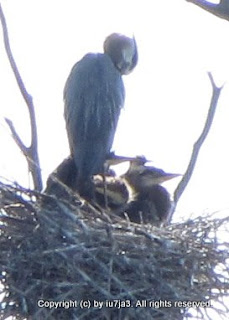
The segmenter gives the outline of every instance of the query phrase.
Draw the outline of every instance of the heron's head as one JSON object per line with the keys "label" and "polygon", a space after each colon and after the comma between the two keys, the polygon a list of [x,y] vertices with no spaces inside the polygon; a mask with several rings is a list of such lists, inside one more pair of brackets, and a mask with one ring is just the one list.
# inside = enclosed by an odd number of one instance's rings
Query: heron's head
{"label": "heron's head", "polygon": [[[141,162],[134,161],[130,161],[130,165],[129,170],[125,173],[124,178],[136,191],[141,191],[150,188],[154,185],[160,184],[168,180],[172,179],[176,177],[181,176],[180,174],[168,173],[158,168],[150,166],[145,166],[144,163],[144,157]],[[142,159],[140,158],[136,158],[140,160]]]}
{"label": "heron's head", "polygon": [[126,75],[130,73],[135,67],[137,63],[138,59],[138,54],[136,42],[134,37],[132,38],[127,37],[123,35],[117,33],[113,33],[106,38],[104,42],[104,53],[108,54],[112,60],[115,66],[120,72],[122,75]]}
{"label": "heron's head", "polygon": [[146,169],[144,173],[143,174],[143,178],[144,182],[147,186],[151,186],[156,184],[160,184],[164,182],[180,176],[181,176],[181,174],[169,173],[166,172],[161,169],[153,167],[146,167]]}

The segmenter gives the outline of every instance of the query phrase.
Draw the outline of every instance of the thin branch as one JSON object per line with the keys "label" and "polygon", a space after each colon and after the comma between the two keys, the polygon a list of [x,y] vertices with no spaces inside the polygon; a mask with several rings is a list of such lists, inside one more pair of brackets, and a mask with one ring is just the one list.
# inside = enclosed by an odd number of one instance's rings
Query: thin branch
{"label": "thin branch", "polygon": [[15,128],[11,120],[5,119],[11,131],[14,140],[27,159],[29,170],[31,172],[34,184],[34,188],[39,191],[42,190],[42,183],[41,172],[38,153],[37,146],[38,146],[37,129],[34,106],[32,97],[27,91],[24,84],[18,69],[11,50],[10,46],[8,33],[7,26],[4,14],[0,3],[0,18],[2,26],[3,32],[5,49],[13,72],[19,88],[28,108],[30,118],[31,136],[31,145],[27,148],[22,141],[17,133]]}
{"label": "thin branch", "polygon": [[198,139],[195,143],[193,147],[193,151],[191,155],[190,161],[188,165],[187,169],[182,179],[178,185],[174,193],[174,206],[172,214],[175,210],[178,202],[181,196],[188,184],[190,180],[197,161],[199,152],[210,130],[214,117],[218,101],[221,91],[223,87],[217,87],[215,83],[211,73],[209,71],[208,74],[212,87],[212,96],[210,106],[209,108],[207,117],[203,130]]}
{"label": "thin branch", "polygon": [[226,20],[229,20],[229,0],[221,0],[220,3],[216,4],[203,0],[187,0],[185,1],[190,2],[213,14],[216,16]]}
{"label": "thin branch", "polygon": [[15,142],[16,142],[16,143],[25,156],[26,156],[27,152],[28,152],[28,148],[24,145],[21,139],[17,133],[12,121],[10,119],[6,118],[5,119],[5,120],[10,129]]}

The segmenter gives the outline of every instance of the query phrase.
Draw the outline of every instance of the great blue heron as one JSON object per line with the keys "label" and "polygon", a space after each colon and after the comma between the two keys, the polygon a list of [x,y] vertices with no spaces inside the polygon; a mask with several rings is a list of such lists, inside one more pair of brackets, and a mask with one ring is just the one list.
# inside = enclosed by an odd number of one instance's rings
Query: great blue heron
{"label": "great blue heron", "polygon": [[121,212],[124,210],[129,199],[129,192],[127,188],[126,183],[120,178],[114,175],[107,175],[106,173],[105,177],[105,181],[103,176],[102,175],[98,175],[94,176],[95,191],[95,195],[96,203],[97,203],[102,207],[106,207],[104,208],[109,209],[115,213],[117,210],[117,212]]}
{"label": "great blue heron", "polygon": [[68,78],[64,90],[64,96],[65,108],[64,113],[71,154],[74,160],[77,169],[76,188],[82,196],[89,198],[93,197],[93,185],[91,178],[94,174],[102,173],[105,160],[111,149],[121,109],[124,105],[125,95],[124,85],[122,80],[122,76],[131,72],[137,64],[138,56],[136,43],[134,39],[115,33],[106,38],[104,44],[104,53],[91,53],[87,54],[78,62],[74,65]]}
{"label": "great blue heron", "polygon": [[94,175],[93,180],[95,187],[95,198],[99,205],[104,206],[114,211],[122,212],[126,206],[130,198],[130,193],[128,189],[127,183],[120,177],[116,175],[114,170],[110,169],[110,166],[115,166],[122,163],[127,162],[139,162],[144,163],[148,161],[143,156],[139,157],[135,157],[119,156],[112,152],[111,152],[106,159],[105,163],[106,175]]}
{"label": "great blue heron", "polygon": [[69,157],[63,160],[58,166],[49,176],[47,180],[47,187],[46,185],[45,193],[54,195],[58,198],[66,198],[66,200],[69,196],[69,193],[66,188],[66,187],[70,189],[68,190],[74,191],[76,180],[77,173],[75,164],[73,159],[70,155]]}
{"label": "great blue heron", "polygon": [[117,164],[128,160],[130,164],[128,171],[120,177],[116,176],[106,176],[106,194],[104,192],[104,182],[101,176],[96,176],[94,180],[96,187],[96,194],[97,200],[100,205],[104,205],[106,196],[109,208],[123,218],[127,216],[131,222],[140,223],[150,223],[159,226],[163,222],[169,222],[172,203],[168,192],[161,184],[163,182],[179,176],[180,174],[167,173],[161,169],[144,164],[149,161],[144,157],[129,158],[127,157],[113,157],[108,159],[108,163]]}
{"label": "great blue heron", "polygon": [[149,166],[145,166],[145,158],[136,158],[135,160],[130,162],[130,166],[128,171],[122,177],[127,184],[131,188],[132,198],[129,202],[125,211],[128,215],[130,221],[138,223],[151,223],[155,225],[159,225],[163,222],[170,221],[170,214],[172,203],[168,192],[163,186],[159,185],[165,181],[180,176],[180,174],[167,173],[160,169],[155,167]]}

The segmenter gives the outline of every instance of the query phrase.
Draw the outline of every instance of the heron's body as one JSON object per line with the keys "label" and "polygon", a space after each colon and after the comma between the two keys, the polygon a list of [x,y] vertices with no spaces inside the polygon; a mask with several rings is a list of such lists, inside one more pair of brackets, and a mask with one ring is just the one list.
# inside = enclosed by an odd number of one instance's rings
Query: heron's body
{"label": "heron's body", "polygon": [[132,201],[130,201],[125,211],[128,215],[130,221],[137,223],[145,223],[143,224],[150,223],[159,226],[162,222],[167,220],[169,216],[172,204],[171,201],[170,196],[167,190],[162,186],[157,184],[150,187],[151,188],[142,189],[141,192],[137,193]]}
{"label": "heron's body", "polygon": [[65,108],[65,117],[67,126],[67,130],[71,153],[75,161],[78,174],[77,178],[78,184],[83,185],[83,182],[87,180],[93,175],[103,172],[103,165],[112,145],[117,124],[121,108],[123,107],[125,94],[123,82],[120,74],[113,64],[109,56],[105,54],[88,54],[74,66],[67,81],[64,92]]}
{"label": "heron's body", "polygon": [[96,201],[100,206],[109,208],[111,210],[115,212],[116,211],[120,212],[125,208],[129,198],[129,193],[125,183],[122,179],[114,175],[114,176],[109,175],[105,175],[105,179],[101,175],[97,175],[94,177],[95,191]]}
{"label": "heron's body", "polygon": [[[104,46],[104,53],[90,53],[84,56],[79,62],[75,64],[67,80],[64,91],[65,110],[64,114],[66,122],[67,131],[71,154],[74,160],[77,169],[76,188],[81,195],[91,197],[93,185],[91,179],[93,175],[103,172],[103,167],[105,160],[111,149],[121,109],[124,105],[125,93],[124,87],[122,79],[122,74],[126,74],[135,67],[137,60],[135,44],[134,40],[117,34],[113,34],[106,39]],[[114,42],[116,51],[114,53]]]}
{"label": "heron's body", "polygon": [[130,221],[138,223],[151,223],[159,226],[162,222],[170,221],[170,215],[172,204],[169,193],[164,187],[160,185],[163,182],[179,176],[179,174],[173,174],[164,172],[163,170],[155,167],[145,166],[146,159],[142,158],[136,158],[136,160],[130,162],[130,166],[128,171],[123,176],[124,181],[125,179],[127,185],[131,191],[133,195],[131,200],[128,204],[126,211],[129,217]]}

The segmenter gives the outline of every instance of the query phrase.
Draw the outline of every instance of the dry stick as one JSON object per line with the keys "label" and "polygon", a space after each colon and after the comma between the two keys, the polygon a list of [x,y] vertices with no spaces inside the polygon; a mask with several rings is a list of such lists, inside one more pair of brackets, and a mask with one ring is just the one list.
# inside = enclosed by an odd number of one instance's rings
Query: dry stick
{"label": "dry stick", "polygon": [[176,209],[177,204],[182,194],[187,186],[189,182],[196,164],[199,152],[208,134],[212,124],[214,117],[218,101],[221,91],[223,87],[217,87],[215,83],[211,73],[209,71],[208,74],[212,87],[213,92],[212,95],[210,106],[208,112],[207,118],[202,132],[200,136],[193,146],[193,151],[191,155],[190,161],[188,165],[187,169],[182,179],[178,185],[174,193],[174,207],[172,211],[172,215]]}
{"label": "dry stick", "polygon": [[213,14],[218,17],[227,20],[229,20],[229,0],[221,0],[219,4],[212,3],[208,1],[202,0],[187,0],[185,1],[190,2]]}
{"label": "dry stick", "polygon": [[30,94],[27,91],[21,77],[14,59],[10,46],[8,33],[7,26],[4,14],[0,3],[0,18],[2,26],[3,32],[5,49],[12,69],[21,93],[25,101],[28,108],[30,118],[31,134],[31,143],[29,147],[26,147],[17,133],[15,128],[11,120],[5,118],[5,120],[9,127],[11,131],[13,139],[20,149],[26,158],[28,165],[30,173],[31,172],[35,190],[40,191],[42,190],[42,182],[40,165],[38,153],[37,125],[36,124],[35,111],[32,98]]}

